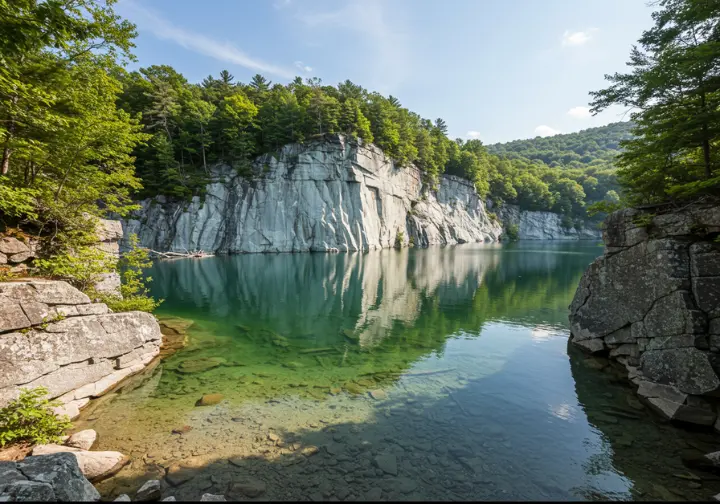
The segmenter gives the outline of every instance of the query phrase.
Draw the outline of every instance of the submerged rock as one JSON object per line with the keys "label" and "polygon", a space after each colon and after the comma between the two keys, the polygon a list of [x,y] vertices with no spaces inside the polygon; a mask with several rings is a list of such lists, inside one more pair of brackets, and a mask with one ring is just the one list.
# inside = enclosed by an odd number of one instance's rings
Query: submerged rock
{"label": "submerged rock", "polygon": [[186,373],[190,374],[195,373],[201,373],[228,363],[226,359],[219,357],[206,357],[208,358],[190,359],[183,361],[178,365],[177,370],[182,373]]}
{"label": "submerged rock", "polygon": [[212,406],[217,404],[226,397],[221,394],[206,394],[200,398],[195,404],[195,406]]}
{"label": "submerged rock", "polygon": [[159,480],[148,480],[139,489],[136,494],[135,501],[150,501],[159,500],[161,496],[161,485]]}

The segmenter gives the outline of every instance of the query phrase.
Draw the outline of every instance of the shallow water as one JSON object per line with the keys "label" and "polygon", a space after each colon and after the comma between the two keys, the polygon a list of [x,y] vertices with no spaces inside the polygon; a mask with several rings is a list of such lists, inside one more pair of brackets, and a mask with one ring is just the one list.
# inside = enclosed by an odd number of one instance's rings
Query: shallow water
{"label": "shallow water", "polygon": [[[133,461],[116,476],[97,485],[105,498],[136,491],[146,479],[163,478],[163,496],[197,500],[204,493],[223,493],[232,498],[339,500],[367,499],[500,500],[651,500],[706,499],[720,491],[720,482],[707,475],[696,481],[680,463],[681,451],[715,451],[718,439],[712,434],[692,433],[670,426],[640,406],[619,370],[587,358],[567,345],[567,309],[584,268],[603,250],[595,243],[522,243],[510,245],[479,245],[348,254],[249,255],[156,263],[153,269],[153,295],[166,299],[157,315],[192,319],[188,346],[90,405],[76,424],[77,429],[92,427],[100,434],[96,449],[115,449],[130,455]],[[222,402],[209,406],[195,406],[203,394],[222,394]]]}

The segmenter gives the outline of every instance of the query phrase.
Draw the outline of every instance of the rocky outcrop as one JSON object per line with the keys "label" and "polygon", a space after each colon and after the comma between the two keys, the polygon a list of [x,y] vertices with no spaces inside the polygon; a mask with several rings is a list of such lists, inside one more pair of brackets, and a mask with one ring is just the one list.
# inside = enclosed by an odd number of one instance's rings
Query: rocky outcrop
{"label": "rocky outcrop", "polygon": [[65,405],[61,412],[73,417],[77,416],[79,408],[88,403],[90,398],[102,395],[124,378],[143,369],[160,352],[161,336],[159,325],[152,315],[142,312],[112,313],[104,303],[91,303],[88,297],[65,282],[35,280],[31,281],[0,283],[0,392],[0,406],[18,396],[20,388],[47,387],[51,398],[57,398]]}
{"label": "rocky outcrop", "polygon": [[504,226],[513,225],[517,226],[518,232],[518,239],[527,240],[599,240],[602,232],[591,223],[586,223],[580,228],[564,226],[562,216],[555,213],[543,211],[530,211],[520,210],[518,206],[506,204],[496,212]]}
{"label": "rocky outcrop", "polygon": [[655,410],[670,419],[704,425],[712,425],[716,418],[715,398],[720,397],[720,244],[720,207],[694,207],[654,216],[632,208],[610,214],[604,225],[605,254],[592,263],[583,276],[570,308],[571,339],[573,343],[589,352],[607,354],[627,367],[630,379],[638,386],[638,393]]}
{"label": "rocky outcrop", "polygon": [[141,201],[142,209],[124,224],[125,236],[136,232],[142,245],[155,250],[171,251],[200,250],[221,253],[335,251],[363,251],[413,243],[418,246],[473,242],[496,241],[502,232],[500,225],[488,217],[484,204],[470,182],[457,177],[443,176],[436,191],[423,192],[422,172],[413,167],[399,168],[374,145],[359,145],[340,136],[328,136],[323,141],[286,145],[279,153],[262,156],[255,163],[253,177],[242,177],[228,167],[217,167],[214,172],[214,182],[208,185],[204,202],[195,197],[190,204],[165,204],[163,198]]}
{"label": "rocky outcrop", "polygon": [[[120,242],[123,237],[123,231],[121,222],[117,220],[99,219],[96,232],[97,236],[97,248],[104,252],[116,261],[120,258]],[[115,271],[102,274],[99,280],[95,283],[94,287],[97,292],[120,295],[121,278],[118,272]]]}
{"label": "rocky outcrop", "polygon": [[74,456],[68,453],[58,453],[51,455],[28,457],[19,462],[0,462],[0,502],[15,501],[78,502],[92,502],[100,500],[100,494],[83,475]]}

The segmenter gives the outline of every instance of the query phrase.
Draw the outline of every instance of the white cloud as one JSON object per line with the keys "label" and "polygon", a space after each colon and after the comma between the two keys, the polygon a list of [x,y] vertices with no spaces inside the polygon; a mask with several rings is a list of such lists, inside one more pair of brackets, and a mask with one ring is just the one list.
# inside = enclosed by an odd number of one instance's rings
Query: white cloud
{"label": "white cloud", "polygon": [[390,14],[386,9],[394,3],[380,0],[350,0],[338,10],[321,12],[310,12],[306,10],[297,13],[296,17],[314,36],[318,35],[328,37],[327,43],[334,43],[338,40],[356,40],[367,45],[369,50],[365,50],[366,60],[357,65],[365,68],[370,76],[370,82],[365,84],[375,87],[381,92],[389,93],[407,77],[409,70],[410,54],[410,44],[402,26],[402,13],[394,11]]}
{"label": "white cloud", "polygon": [[597,28],[589,28],[588,30],[582,31],[571,32],[569,29],[565,31],[562,37],[562,46],[580,46],[584,45],[591,40],[594,33],[598,31]]}
{"label": "white cloud", "polygon": [[466,134],[467,137],[473,139],[478,139],[481,137],[481,133],[477,131],[471,130],[472,131],[468,131]]}
{"label": "white cloud", "polygon": [[546,125],[541,125],[536,127],[534,131],[535,131],[536,135],[543,137],[547,137],[556,135],[562,132]]}
{"label": "white cloud", "polygon": [[572,108],[567,111],[567,115],[568,115],[574,118],[580,119],[584,119],[592,117],[591,113],[589,108],[584,106],[577,106]]}
{"label": "white cloud", "polygon": [[273,4],[273,8],[276,10],[280,10],[289,6],[292,2],[292,0],[276,0]]}
{"label": "white cloud", "polygon": [[266,62],[248,55],[227,41],[223,42],[184,29],[174,25],[156,13],[131,0],[125,0],[119,6],[119,10],[124,10],[128,16],[141,30],[149,32],[161,40],[169,40],[187,49],[213,58],[222,61],[242,66],[249,69],[289,79],[293,78],[294,74],[292,70]]}
{"label": "white cloud", "polygon": [[313,68],[309,66],[304,64],[302,61],[294,61],[294,66],[302,71],[307,73],[312,72]]}

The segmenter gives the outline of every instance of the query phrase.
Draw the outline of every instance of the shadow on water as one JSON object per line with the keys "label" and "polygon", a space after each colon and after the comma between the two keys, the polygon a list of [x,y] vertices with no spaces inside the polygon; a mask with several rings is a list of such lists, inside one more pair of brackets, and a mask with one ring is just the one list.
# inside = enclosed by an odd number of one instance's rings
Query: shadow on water
{"label": "shadow on water", "polygon": [[[704,499],[720,491],[717,481],[706,475],[698,482],[680,465],[679,450],[702,450],[717,440],[714,436],[688,433],[661,423],[633,399],[630,389],[614,374],[567,347],[567,308],[583,270],[602,249],[590,244],[519,244],[509,247],[473,246],[333,255],[261,255],[159,263],[154,267],[154,294],[167,300],[159,314],[192,318],[191,345],[89,406],[75,426],[98,430],[98,449],[114,449],[129,454],[132,461],[121,473],[97,486],[105,498],[134,492],[148,479],[162,479],[164,496],[197,500],[205,492],[236,498],[319,500],[373,499],[494,500]],[[220,404],[196,408],[198,398],[210,393],[223,395]]]}

